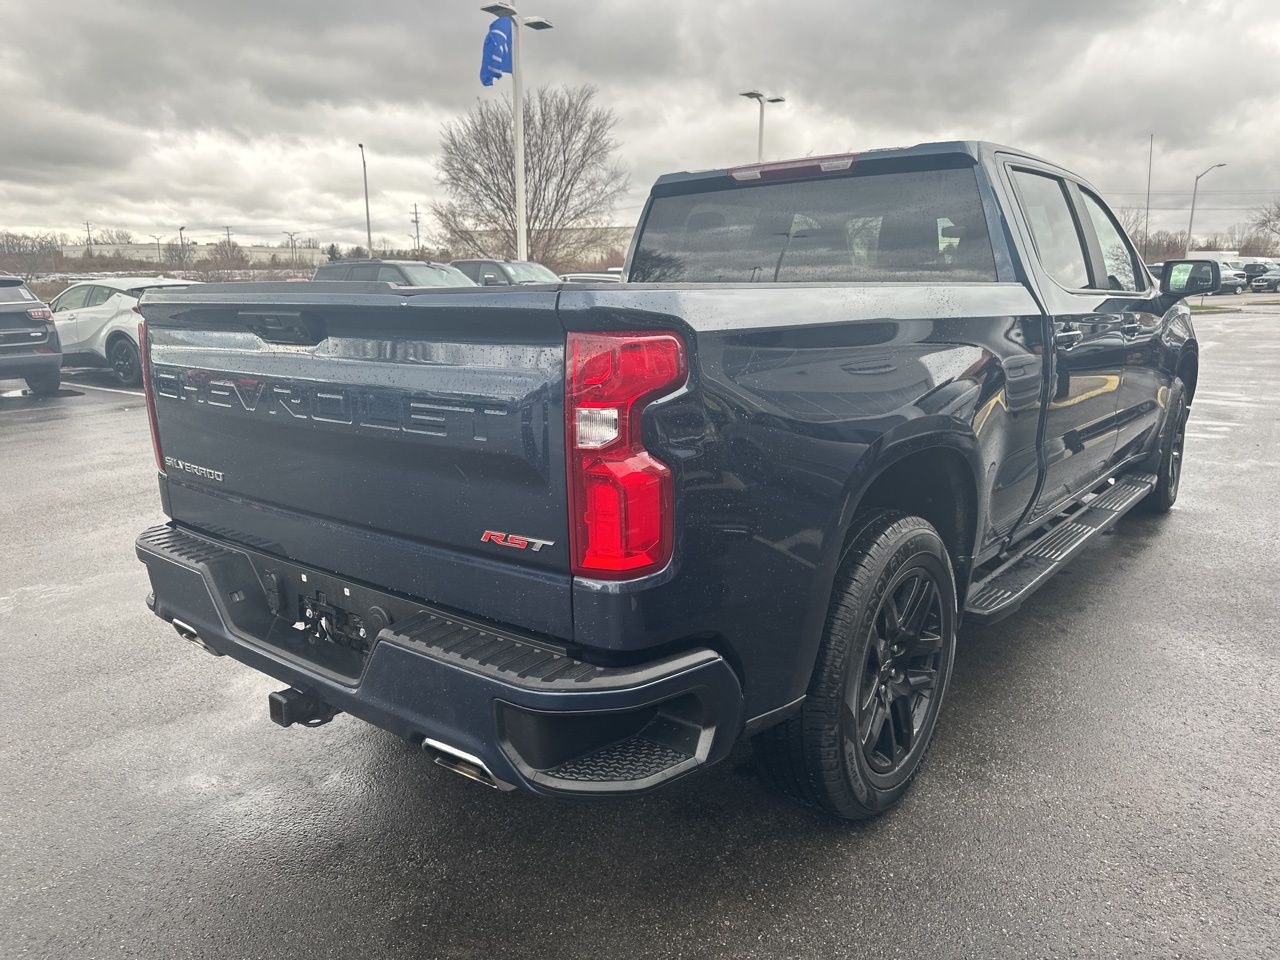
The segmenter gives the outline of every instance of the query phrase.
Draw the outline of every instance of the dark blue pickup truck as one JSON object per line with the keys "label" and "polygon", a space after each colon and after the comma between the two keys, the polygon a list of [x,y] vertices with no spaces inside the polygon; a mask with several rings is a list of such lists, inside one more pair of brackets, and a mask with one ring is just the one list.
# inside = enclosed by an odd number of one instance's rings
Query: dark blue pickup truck
{"label": "dark blue pickup truck", "polygon": [[319,725],[343,711],[415,741],[439,764],[486,784],[564,797],[647,791],[725,757],[741,738],[754,737],[761,767],[786,791],[843,818],[870,817],[894,803],[921,765],[948,685],[960,621],[990,622],[1017,609],[1040,584],[1133,506],[1163,513],[1177,497],[1185,424],[1198,376],[1198,347],[1183,297],[1218,287],[1216,264],[1173,260],[1153,279],[1095,189],[1067,171],[1018,150],[959,141],[662,177],[654,186],[630,250],[625,284],[415,290],[382,283],[231,284],[149,291],[142,302],[147,393],[166,524],[143,532],[136,545],[154,588],[148,604],[184,638],[287,683],[268,705],[277,723]]}

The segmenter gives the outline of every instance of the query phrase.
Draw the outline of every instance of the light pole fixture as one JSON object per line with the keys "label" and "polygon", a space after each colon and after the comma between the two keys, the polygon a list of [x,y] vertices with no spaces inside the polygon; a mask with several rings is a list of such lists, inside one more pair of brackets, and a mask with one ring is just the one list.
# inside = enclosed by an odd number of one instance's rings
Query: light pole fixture
{"label": "light pole fixture", "polygon": [[363,143],[359,143],[358,146],[361,155],[364,190],[364,197],[366,212],[367,256],[371,258],[373,257],[369,200],[367,173],[367,165]]}
{"label": "light pole fixture", "polygon": [[1197,197],[1199,180],[1215,169],[1225,167],[1227,163],[1218,163],[1211,166],[1195,177],[1189,220],[1186,243],[1184,247],[1184,259],[1189,255],[1190,244],[1192,241],[1192,228],[1194,221],[1195,206]]}
{"label": "light pole fixture", "polygon": [[155,242],[157,251],[157,262],[158,264],[162,263],[161,235],[147,235],[152,237]]}
{"label": "light pole fixture", "polygon": [[554,28],[552,22],[546,18],[537,16],[520,17],[517,10],[512,4],[500,1],[481,6],[481,10],[497,18],[508,18],[511,23],[511,41],[513,117],[513,152],[515,196],[516,244],[516,260],[528,260],[526,192],[524,154],[524,129],[522,79],[520,61],[521,42],[520,35],[522,25],[533,30],[546,30]]}
{"label": "light pole fixture", "polygon": [[179,236],[179,244],[180,250],[179,261],[184,267],[186,264],[185,239],[184,236],[185,226],[180,226],[178,230]]}
{"label": "light pole fixture", "polygon": [[757,101],[759,106],[758,145],[758,151],[757,162],[763,162],[764,131],[765,115],[765,103],[784,103],[786,98],[778,96],[770,97],[758,90],[752,90],[741,93],[740,96]]}

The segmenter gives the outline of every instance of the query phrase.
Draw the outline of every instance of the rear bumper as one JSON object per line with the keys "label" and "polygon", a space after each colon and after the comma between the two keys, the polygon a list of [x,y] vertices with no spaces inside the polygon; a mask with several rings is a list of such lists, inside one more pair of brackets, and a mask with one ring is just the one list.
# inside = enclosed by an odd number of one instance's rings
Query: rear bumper
{"label": "rear bumper", "polygon": [[[639,665],[605,667],[584,662],[543,639],[437,609],[171,525],[149,529],[137,539],[137,555],[147,566],[154,594],[149,603],[160,618],[181,624],[213,653],[228,655],[346,712],[426,746],[441,760],[462,757],[480,763],[499,787],[522,787],[538,793],[561,796],[640,793],[727,756],[742,727],[742,694],[735,672],[714,650],[696,649]],[[323,600],[336,597],[370,623],[381,624],[366,656],[323,657],[292,626],[300,596],[314,592]]]}
{"label": "rear bumper", "polygon": [[40,353],[32,351],[23,353],[11,352],[0,352],[0,379],[18,378],[58,370],[62,363],[61,353]]}

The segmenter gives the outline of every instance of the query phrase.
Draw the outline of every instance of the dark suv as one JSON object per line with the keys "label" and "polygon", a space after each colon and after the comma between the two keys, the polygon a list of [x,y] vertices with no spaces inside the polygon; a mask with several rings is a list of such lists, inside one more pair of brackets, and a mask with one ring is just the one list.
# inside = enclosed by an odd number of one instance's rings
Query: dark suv
{"label": "dark suv", "polygon": [[0,275],[0,380],[22,378],[36,396],[52,395],[59,389],[62,357],[60,343],[49,307],[33,295],[20,277]]}
{"label": "dark suv", "polygon": [[474,259],[452,261],[450,265],[461,271],[476,283],[483,286],[502,285],[515,285],[541,283],[561,283],[561,278],[543,264],[529,261]]}
{"label": "dark suv", "polygon": [[422,287],[437,286],[473,286],[473,282],[463,273],[448,264],[413,261],[367,259],[362,260],[340,261],[319,266],[311,279],[318,281],[383,281],[400,286]]}

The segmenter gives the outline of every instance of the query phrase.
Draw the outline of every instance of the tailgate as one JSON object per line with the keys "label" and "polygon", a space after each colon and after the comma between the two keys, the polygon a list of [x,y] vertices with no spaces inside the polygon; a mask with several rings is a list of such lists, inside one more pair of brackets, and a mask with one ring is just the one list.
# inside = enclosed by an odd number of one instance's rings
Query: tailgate
{"label": "tailgate", "polygon": [[564,334],[555,312],[555,290],[458,290],[421,295],[393,292],[387,284],[312,283],[216,285],[147,293],[141,309],[147,321],[167,511],[178,523],[376,586],[559,636],[571,636],[563,407]]}

